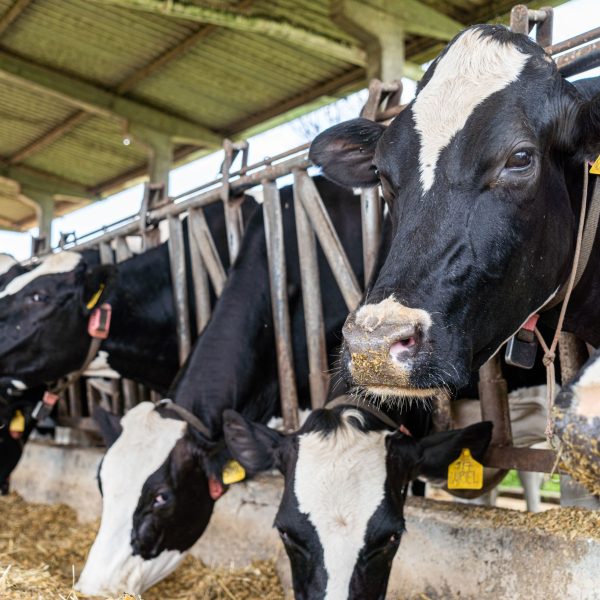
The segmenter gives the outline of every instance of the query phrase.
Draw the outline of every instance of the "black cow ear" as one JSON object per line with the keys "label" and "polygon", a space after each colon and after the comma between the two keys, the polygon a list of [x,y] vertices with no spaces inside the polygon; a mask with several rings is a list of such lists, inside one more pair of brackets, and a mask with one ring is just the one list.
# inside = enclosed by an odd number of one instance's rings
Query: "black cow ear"
{"label": "black cow ear", "polygon": [[85,272],[84,276],[82,301],[86,308],[91,309],[103,301],[108,291],[116,276],[117,270],[117,266],[110,264],[103,264],[92,267]]}
{"label": "black cow ear", "polygon": [[280,444],[285,436],[261,424],[253,423],[247,420],[240,414],[232,410],[226,410],[223,414],[224,437],[228,448],[232,455],[244,468],[250,475],[275,468],[280,468],[279,451]]}
{"label": "black cow ear", "polygon": [[587,101],[581,103],[576,110],[570,110],[564,126],[560,128],[570,139],[570,145],[572,145],[580,160],[595,160],[600,153],[600,94],[597,94]]}
{"label": "black cow ear", "polygon": [[422,461],[419,468],[419,475],[437,479],[445,479],[447,475],[448,465],[458,458],[463,448],[468,448],[475,459],[481,462],[490,442],[493,425],[491,421],[486,421],[473,424],[463,429],[455,430],[433,434],[421,439],[419,443],[422,449]]}
{"label": "black cow ear", "polygon": [[342,186],[349,187],[371,187],[377,184],[379,180],[373,161],[377,144],[386,127],[364,118],[358,118],[334,126],[319,134],[311,144],[309,155],[310,160],[316,165],[322,168],[323,174],[329,179]]}
{"label": "black cow ear", "polygon": [[99,406],[95,406],[93,412],[92,417],[97,424],[100,430],[100,433],[107,447],[110,448],[122,433],[121,418],[120,416],[109,412]]}

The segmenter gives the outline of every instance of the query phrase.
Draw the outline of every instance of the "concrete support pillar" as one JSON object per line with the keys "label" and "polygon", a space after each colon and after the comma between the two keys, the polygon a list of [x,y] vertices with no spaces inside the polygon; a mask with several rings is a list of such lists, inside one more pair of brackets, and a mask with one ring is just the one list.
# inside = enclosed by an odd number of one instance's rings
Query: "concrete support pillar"
{"label": "concrete support pillar", "polygon": [[51,246],[51,239],[52,223],[54,216],[54,199],[51,193],[26,186],[22,186],[21,191],[23,195],[29,200],[36,211],[38,228],[39,228],[38,241],[34,243],[33,254],[41,254],[50,250]]}
{"label": "concrete support pillar", "polygon": [[367,53],[367,79],[377,78],[383,81],[388,82],[401,78],[404,73],[405,52],[404,47],[404,29],[403,24],[395,15],[381,7],[368,4],[361,0],[334,0],[332,8],[332,17],[334,21],[350,34],[359,40]]}

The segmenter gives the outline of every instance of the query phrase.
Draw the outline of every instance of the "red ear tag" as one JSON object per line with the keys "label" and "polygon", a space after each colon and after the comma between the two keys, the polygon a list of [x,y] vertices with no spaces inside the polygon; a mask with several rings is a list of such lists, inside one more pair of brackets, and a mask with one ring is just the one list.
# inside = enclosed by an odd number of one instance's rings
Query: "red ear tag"
{"label": "red ear tag", "polygon": [[224,486],[220,480],[213,476],[209,476],[208,480],[209,488],[209,493],[212,499],[216,501],[226,492]]}
{"label": "red ear tag", "polygon": [[49,391],[45,391],[42,399],[43,403],[51,407],[53,407],[59,399],[58,395]]}
{"label": "red ear tag", "polygon": [[92,337],[102,339],[106,339],[109,334],[112,309],[110,304],[105,303],[93,310],[90,316],[88,324],[88,334]]}
{"label": "red ear tag", "polygon": [[399,428],[399,431],[405,435],[412,437],[412,435],[410,431],[402,424],[401,424]]}

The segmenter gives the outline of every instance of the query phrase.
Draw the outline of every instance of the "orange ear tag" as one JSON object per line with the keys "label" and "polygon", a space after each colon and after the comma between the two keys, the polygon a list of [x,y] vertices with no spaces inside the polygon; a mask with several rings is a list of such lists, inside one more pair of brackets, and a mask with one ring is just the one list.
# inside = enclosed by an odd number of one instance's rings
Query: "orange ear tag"
{"label": "orange ear tag", "polygon": [[458,459],[451,463],[448,468],[448,489],[482,489],[483,485],[483,465],[473,458],[468,448],[463,448]]}

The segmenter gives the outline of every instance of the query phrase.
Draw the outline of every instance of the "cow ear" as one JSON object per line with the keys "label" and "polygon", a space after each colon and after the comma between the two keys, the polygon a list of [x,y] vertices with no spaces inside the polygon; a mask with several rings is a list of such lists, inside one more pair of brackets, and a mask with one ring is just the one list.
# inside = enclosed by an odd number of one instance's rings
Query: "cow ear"
{"label": "cow ear", "polygon": [[595,160],[600,153],[600,94],[597,94],[587,101],[583,102],[574,110],[569,111],[565,126],[561,128],[570,139],[570,142],[579,159],[583,161],[588,160]]}
{"label": "cow ear", "polygon": [[283,435],[261,424],[253,423],[247,420],[240,414],[232,410],[226,410],[223,414],[224,435],[227,446],[232,455],[244,468],[251,475],[263,471],[280,467],[279,450]]}
{"label": "cow ear", "polygon": [[107,447],[110,448],[118,438],[122,432],[121,417],[107,411],[100,406],[96,406],[93,411],[92,417],[100,429],[100,433]]}
{"label": "cow ear", "polygon": [[316,165],[320,167],[327,178],[340,185],[347,187],[371,187],[377,184],[379,180],[373,161],[377,144],[386,127],[364,118],[358,118],[334,126],[324,131],[315,138],[310,147],[309,158]]}
{"label": "cow ear", "polygon": [[110,264],[103,264],[92,267],[85,272],[84,277],[82,303],[89,309],[93,308],[98,304],[102,302],[107,295],[108,289],[116,278],[117,266]]}
{"label": "cow ear", "polygon": [[475,459],[481,461],[490,442],[493,425],[490,421],[486,421],[473,424],[463,429],[438,433],[422,438],[419,442],[422,449],[422,461],[419,467],[419,475],[436,479],[445,479],[447,475],[448,465],[458,458],[463,448],[468,448]]}

